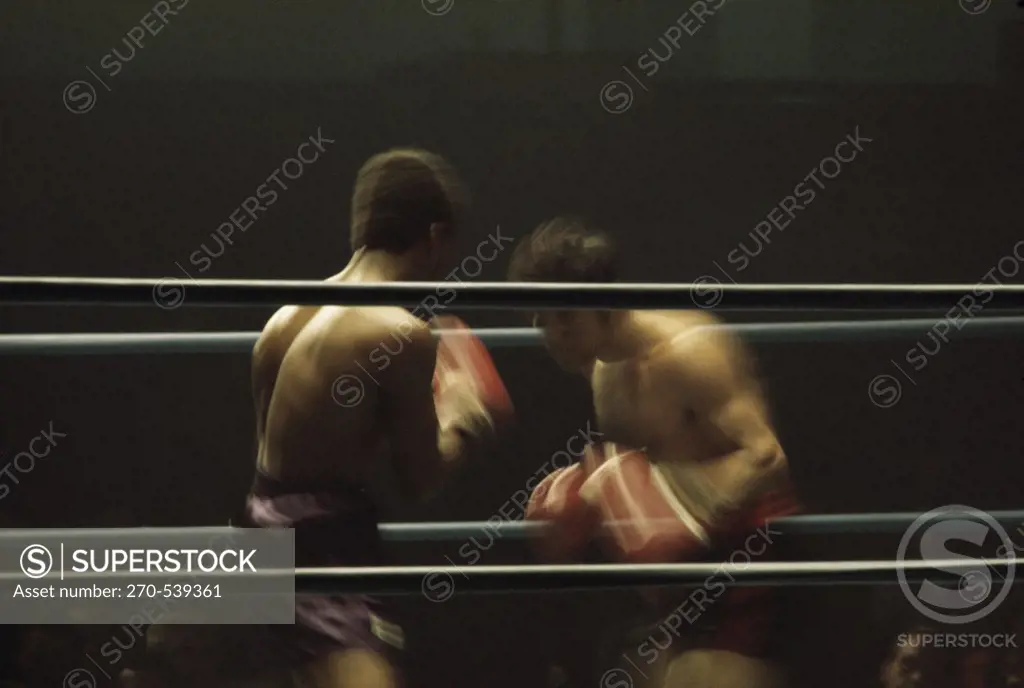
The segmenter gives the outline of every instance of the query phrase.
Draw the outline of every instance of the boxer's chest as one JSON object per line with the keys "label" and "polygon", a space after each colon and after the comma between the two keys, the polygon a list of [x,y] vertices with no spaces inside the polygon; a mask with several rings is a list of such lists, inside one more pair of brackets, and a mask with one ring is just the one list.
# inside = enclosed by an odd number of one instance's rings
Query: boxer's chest
{"label": "boxer's chest", "polygon": [[673,388],[662,378],[654,374],[646,366],[630,363],[600,364],[595,371],[593,382],[595,412],[604,440],[615,441],[636,447],[644,447],[653,452],[660,447],[675,446],[681,442],[692,443],[699,431],[692,413],[688,411],[685,391]]}

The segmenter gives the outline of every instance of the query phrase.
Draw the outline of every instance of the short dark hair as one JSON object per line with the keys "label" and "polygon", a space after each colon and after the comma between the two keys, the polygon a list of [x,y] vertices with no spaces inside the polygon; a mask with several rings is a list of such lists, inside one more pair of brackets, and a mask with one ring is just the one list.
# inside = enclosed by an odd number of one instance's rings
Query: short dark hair
{"label": "short dark hair", "polygon": [[582,219],[571,217],[559,217],[543,223],[516,247],[510,262],[508,277],[509,281],[528,282],[559,282],[608,283],[618,281],[618,272],[615,246],[608,235],[589,225]]}
{"label": "short dark hair", "polygon": [[440,156],[421,149],[404,148],[391,150],[371,157],[359,170],[352,198],[351,245],[353,252],[360,249],[383,250],[393,253],[403,253],[428,237],[432,223],[442,223],[453,232],[460,224],[465,211],[466,199],[462,184],[453,168]]}

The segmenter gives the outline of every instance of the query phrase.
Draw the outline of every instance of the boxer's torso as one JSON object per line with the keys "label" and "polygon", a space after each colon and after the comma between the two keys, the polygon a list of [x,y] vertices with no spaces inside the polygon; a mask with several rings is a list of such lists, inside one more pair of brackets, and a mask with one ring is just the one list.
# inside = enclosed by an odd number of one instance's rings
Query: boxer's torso
{"label": "boxer's torso", "polygon": [[741,344],[712,327],[720,324],[715,318],[700,312],[641,312],[634,317],[653,345],[645,356],[612,363],[597,362],[591,378],[597,420],[604,440],[645,449],[650,460],[658,465],[681,501],[702,516],[701,502],[716,499],[711,492],[727,498],[746,477],[742,467],[715,460],[738,449],[735,443],[721,433],[703,414],[695,400],[695,391],[687,388],[678,376],[665,374],[665,365],[673,363],[670,357],[685,356],[695,347],[718,347],[732,363],[728,379],[717,381],[735,388],[735,392],[753,400],[766,417],[767,412],[749,360]]}
{"label": "boxer's torso", "polygon": [[389,359],[400,354],[404,343],[398,325],[414,317],[401,308],[289,307],[281,308],[268,322],[255,347],[252,366],[253,390],[257,416],[258,468],[280,481],[307,484],[318,481],[366,486],[374,459],[380,455],[386,444],[381,394]]}

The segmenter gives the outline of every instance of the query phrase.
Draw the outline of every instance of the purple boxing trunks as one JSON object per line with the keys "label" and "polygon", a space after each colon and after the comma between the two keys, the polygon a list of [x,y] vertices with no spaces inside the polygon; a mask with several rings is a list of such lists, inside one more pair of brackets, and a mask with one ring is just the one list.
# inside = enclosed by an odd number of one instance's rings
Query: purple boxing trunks
{"label": "purple boxing trunks", "polygon": [[[295,567],[377,566],[381,564],[382,552],[376,510],[365,492],[346,486],[337,489],[326,485],[304,486],[284,483],[258,472],[246,504],[244,527],[291,528],[295,531]],[[404,642],[401,629],[383,617],[381,603],[373,597],[359,595],[296,596],[295,626],[271,626],[272,633],[281,636],[290,663],[302,663],[334,652],[360,649],[373,651],[386,656],[403,647]]]}

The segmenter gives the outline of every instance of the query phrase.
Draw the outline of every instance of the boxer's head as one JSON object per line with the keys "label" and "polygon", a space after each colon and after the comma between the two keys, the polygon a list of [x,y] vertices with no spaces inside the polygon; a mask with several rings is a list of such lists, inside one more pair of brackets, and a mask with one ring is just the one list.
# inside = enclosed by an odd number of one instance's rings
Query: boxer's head
{"label": "boxer's head", "polygon": [[456,259],[454,238],[464,215],[466,201],[462,183],[453,168],[440,156],[426,151],[414,149],[395,149],[371,157],[359,171],[352,199],[351,244],[353,251],[383,252],[402,265],[402,278],[412,280],[440,280]]}
{"label": "boxer's head", "polygon": [[[517,246],[510,263],[508,277],[510,281],[529,282],[609,283],[617,281],[616,252],[608,236],[577,219],[569,218],[556,218],[541,225]],[[580,370],[599,358],[613,335],[617,317],[614,312],[593,310],[542,310],[531,314],[531,321],[542,330],[548,349],[559,364],[569,370]]]}

